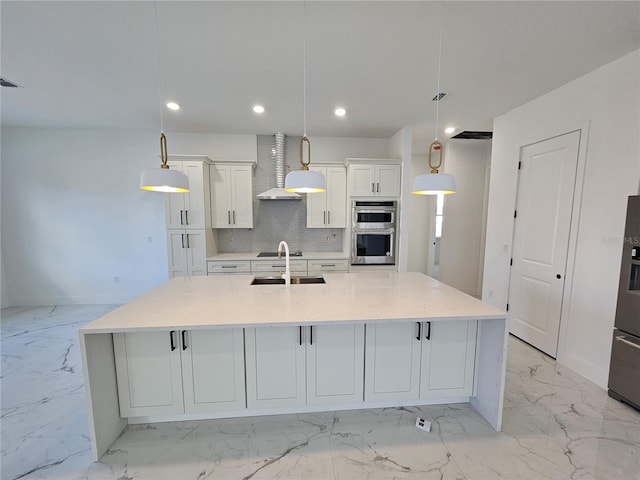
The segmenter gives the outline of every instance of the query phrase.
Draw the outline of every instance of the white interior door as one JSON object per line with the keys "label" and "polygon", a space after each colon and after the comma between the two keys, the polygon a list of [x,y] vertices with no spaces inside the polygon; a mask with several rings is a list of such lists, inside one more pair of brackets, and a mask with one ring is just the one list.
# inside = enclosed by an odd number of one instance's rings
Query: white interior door
{"label": "white interior door", "polygon": [[511,315],[510,332],[555,358],[557,348],[567,255],[580,137],[580,130],[522,147],[521,154],[509,294],[509,311]]}

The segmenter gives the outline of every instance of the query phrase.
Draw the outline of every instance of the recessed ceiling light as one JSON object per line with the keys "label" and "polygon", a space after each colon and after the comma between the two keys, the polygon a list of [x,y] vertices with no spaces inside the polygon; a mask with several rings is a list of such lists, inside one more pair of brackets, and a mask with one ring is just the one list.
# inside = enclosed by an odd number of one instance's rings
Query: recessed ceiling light
{"label": "recessed ceiling light", "polygon": [[254,112],[259,114],[264,113],[265,109],[263,106],[259,105],[254,105],[252,109],[253,109]]}
{"label": "recessed ceiling light", "polygon": [[165,105],[170,109],[176,111],[180,109],[180,105],[174,102],[169,102]]}
{"label": "recessed ceiling light", "polygon": [[446,134],[451,134],[455,132],[455,127],[448,127],[444,130]]}
{"label": "recessed ceiling light", "polygon": [[342,117],[345,116],[346,112],[347,111],[343,108],[339,107],[340,108],[336,108],[334,112],[336,116]]}

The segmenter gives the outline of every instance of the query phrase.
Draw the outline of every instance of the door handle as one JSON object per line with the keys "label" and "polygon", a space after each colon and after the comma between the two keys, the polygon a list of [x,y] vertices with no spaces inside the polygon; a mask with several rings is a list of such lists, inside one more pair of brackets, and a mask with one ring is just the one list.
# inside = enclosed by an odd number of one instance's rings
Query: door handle
{"label": "door handle", "polygon": [[326,219],[327,217],[327,213],[325,210],[323,213],[323,224],[326,224],[327,223]]}
{"label": "door handle", "polygon": [[619,341],[636,349],[639,349],[640,351],[640,345],[634,343],[628,340],[623,336],[616,336],[614,340]]}
{"label": "door handle", "polygon": [[183,351],[187,349],[186,332],[186,330],[182,330],[181,334],[182,338],[182,349]]}
{"label": "door handle", "polygon": [[418,326],[418,333],[416,337],[416,338],[419,342],[421,338],[421,322],[416,322]]}
{"label": "door handle", "polygon": [[231,222],[231,213],[232,212],[228,211],[228,223],[230,226]]}
{"label": "door handle", "polygon": [[329,225],[331,224],[330,215],[330,211],[328,211],[327,214],[327,224]]}
{"label": "door handle", "polygon": [[183,217],[183,212],[185,211],[181,210],[180,211],[180,225],[183,225],[184,224]]}
{"label": "door handle", "polygon": [[427,340],[430,340],[431,332],[431,322],[429,321],[426,322],[428,329],[427,327],[427,332],[425,336],[426,341]]}
{"label": "door handle", "polygon": [[376,183],[377,187],[377,193],[381,192],[380,191],[379,184],[379,182]]}
{"label": "door handle", "polygon": [[170,343],[171,351],[175,351],[176,347],[175,346],[174,335],[175,331],[173,330],[171,331],[170,332]]}
{"label": "door handle", "polygon": [[184,239],[185,234],[181,234],[181,244],[183,249],[185,248],[185,244]]}
{"label": "door handle", "polygon": [[185,224],[188,225],[189,225],[188,214],[188,210],[185,210]]}
{"label": "door handle", "polygon": [[235,226],[236,222],[236,212],[234,211],[232,213],[233,223]]}
{"label": "door handle", "polygon": [[303,327],[301,326],[299,326],[299,345],[302,346],[302,331]]}
{"label": "door handle", "polygon": [[310,326],[310,345],[313,345],[313,326]]}
{"label": "door handle", "polygon": [[376,183],[372,182],[372,191],[371,189],[372,193],[375,193],[375,184]]}
{"label": "door handle", "polygon": [[186,234],[186,240],[187,238],[186,246],[187,244],[186,248],[190,248],[190,238],[189,240],[190,234]]}

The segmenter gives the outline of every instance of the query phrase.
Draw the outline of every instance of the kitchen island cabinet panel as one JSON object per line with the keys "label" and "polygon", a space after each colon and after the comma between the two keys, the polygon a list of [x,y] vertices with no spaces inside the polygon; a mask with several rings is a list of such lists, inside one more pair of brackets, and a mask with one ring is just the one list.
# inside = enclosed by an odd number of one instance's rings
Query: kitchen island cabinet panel
{"label": "kitchen island cabinet panel", "polygon": [[424,322],[423,329],[420,392],[420,398],[471,396],[473,388],[473,377],[474,373],[477,321],[457,321],[453,322]]}
{"label": "kitchen island cabinet panel", "polygon": [[365,401],[408,400],[417,399],[419,394],[421,342],[417,339],[418,331],[417,322],[404,322],[399,324],[367,324],[366,329],[366,340]]}
{"label": "kitchen island cabinet panel", "polygon": [[213,329],[189,331],[181,331],[181,338],[182,366],[185,412],[202,413],[229,410],[241,410],[246,407],[245,394],[244,353],[243,330],[236,328],[231,329]]}
{"label": "kitchen island cabinet panel", "polygon": [[301,327],[249,328],[245,330],[246,371],[247,387],[247,408],[274,408],[298,406],[306,405],[305,384],[305,349],[303,341]]}
{"label": "kitchen island cabinet panel", "polygon": [[325,405],[330,404],[339,405],[363,402],[364,358],[364,325],[322,325],[307,327],[310,335],[307,347],[307,405]]}
{"label": "kitchen island cabinet panel", "polygon": [[182,389],[182,381],[180,351],[175,345],[175,332],[173,343],[169,332],[119,333],[114,334],[114,347],[120,409],[120,416],[125,417],[180,414],[184,412]]}

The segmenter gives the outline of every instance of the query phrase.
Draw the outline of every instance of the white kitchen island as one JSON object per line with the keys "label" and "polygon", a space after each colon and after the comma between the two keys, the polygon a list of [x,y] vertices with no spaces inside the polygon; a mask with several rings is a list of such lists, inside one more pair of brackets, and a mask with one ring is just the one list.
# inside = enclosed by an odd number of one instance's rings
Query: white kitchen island
{"label": "white kitchen island", "polygon": [[365,408],[469,402],[496,431],[501,429],[507,342],[507,313],[419,273],[374,272],[351,274],[324,274],[325,284],[297,285],[250,285],[253,275],[177,277],[80,329],[80,335],[93,451],[97,461],[129,423],[137,423]]}

